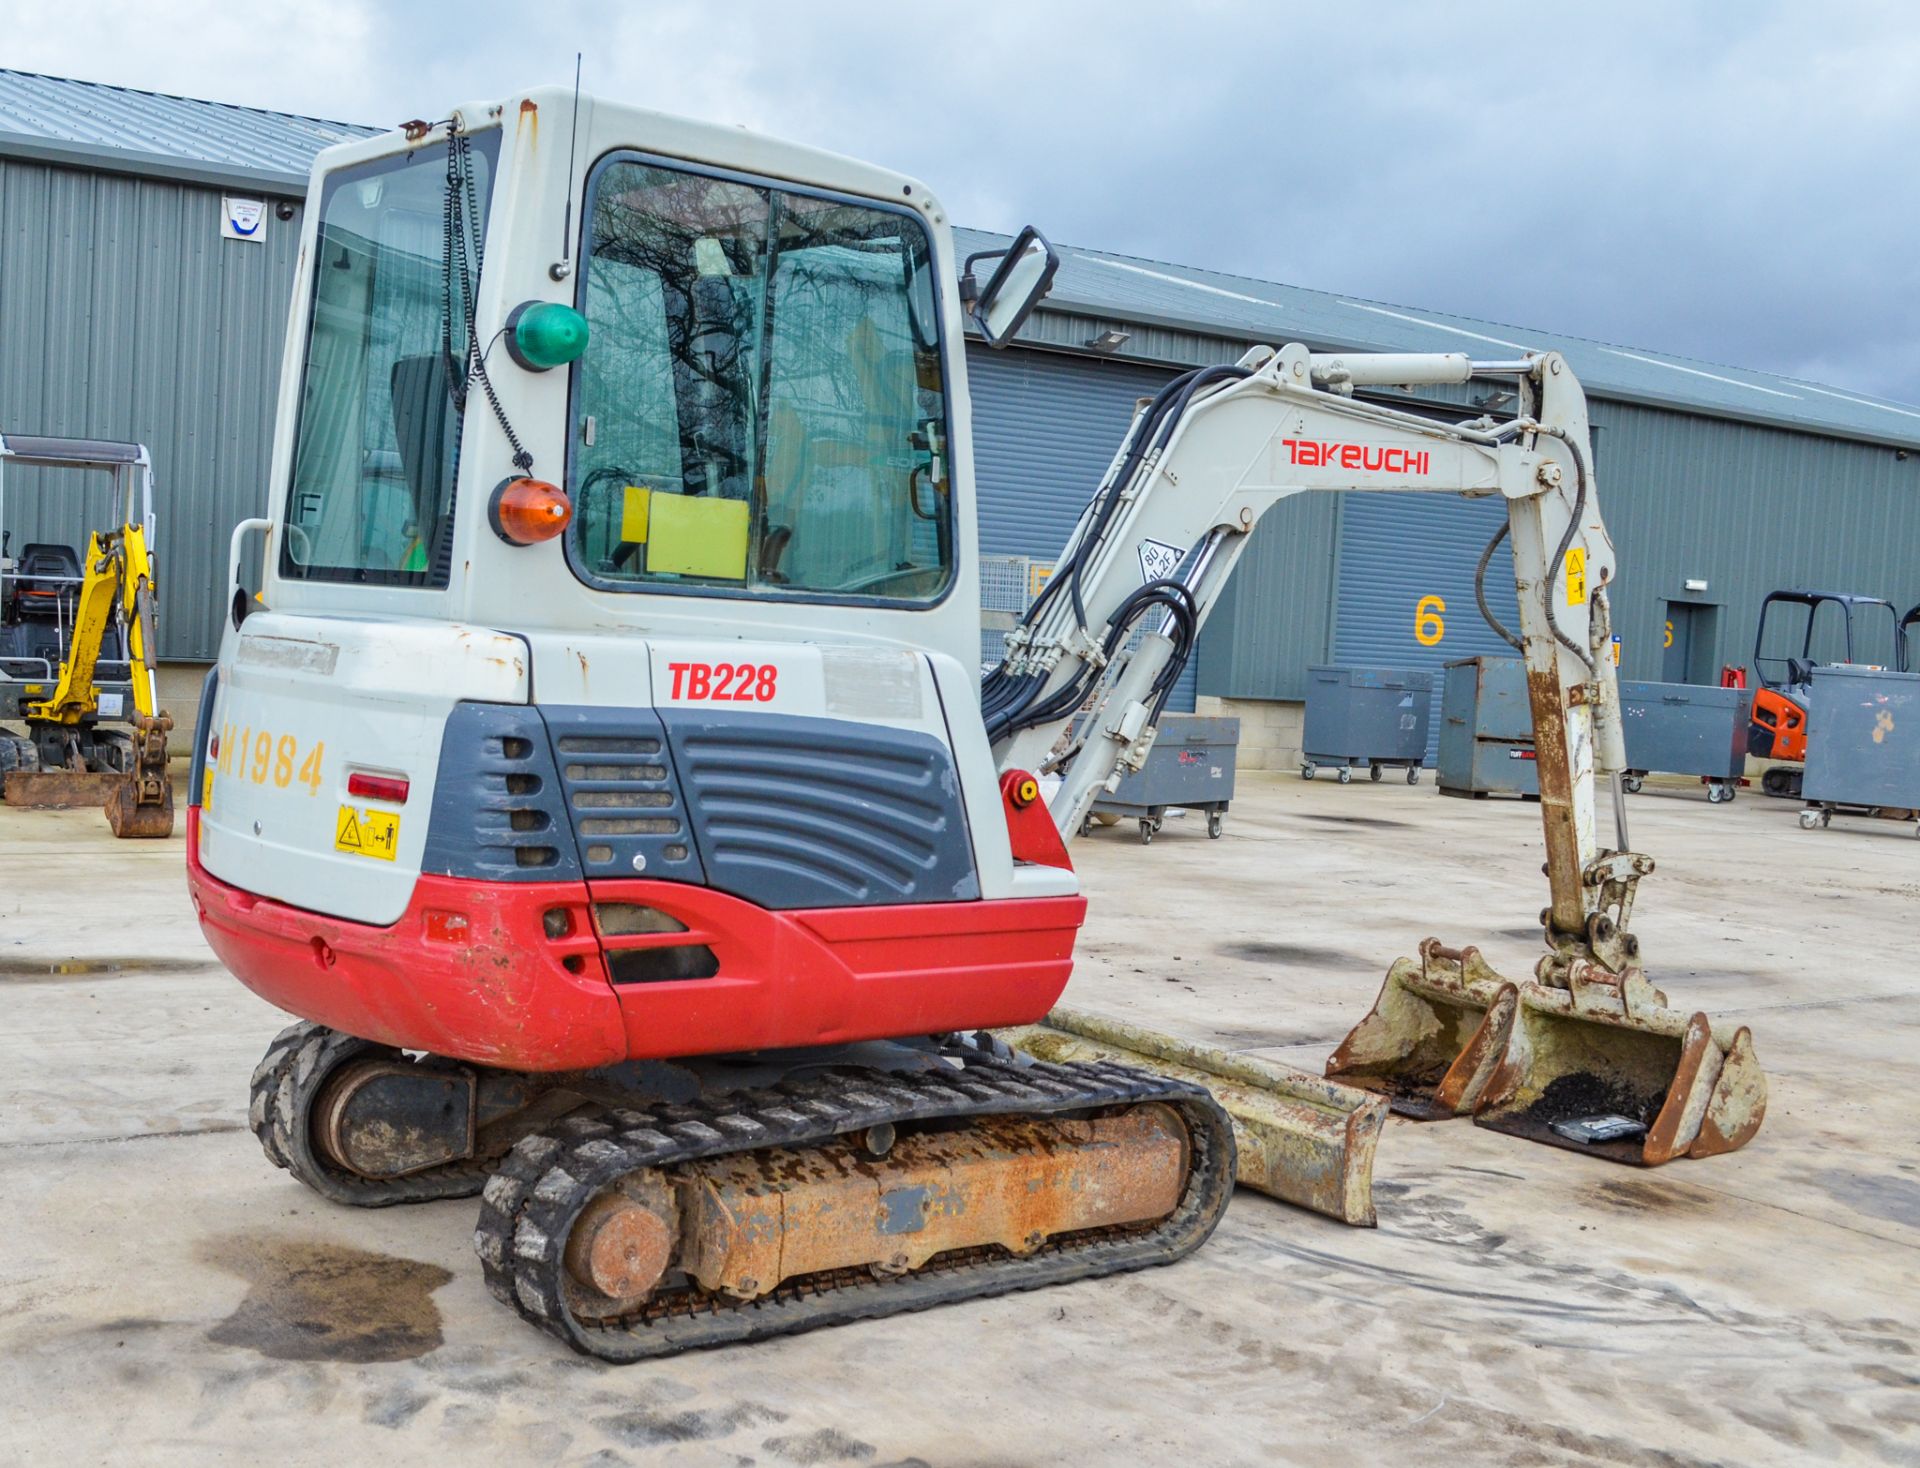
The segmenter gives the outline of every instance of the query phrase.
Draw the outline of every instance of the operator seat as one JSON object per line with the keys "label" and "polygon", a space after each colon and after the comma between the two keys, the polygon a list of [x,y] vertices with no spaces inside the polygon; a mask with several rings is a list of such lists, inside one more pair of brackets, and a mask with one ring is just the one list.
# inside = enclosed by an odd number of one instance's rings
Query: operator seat
{"label": "operator seat", "polygon": [[69,607],[78,594],[82,573],[79,555],[70,546],[54,543],[28,543],[23,549],[13,578],[18,616],[23,620],[56,620],[63,598]]}

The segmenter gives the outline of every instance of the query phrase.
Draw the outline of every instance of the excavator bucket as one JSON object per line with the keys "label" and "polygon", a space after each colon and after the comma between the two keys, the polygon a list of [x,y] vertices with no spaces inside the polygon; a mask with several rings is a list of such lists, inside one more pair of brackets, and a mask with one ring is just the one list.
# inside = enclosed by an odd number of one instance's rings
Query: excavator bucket
{"label": "excavator bucket", "polygon": [[1395,1112],[1424,1121],[1471,1113],[1507,1046],[1518,1003],[1518,986],[1496,974],[1473,946],[1454,951],[1429,938],[1420,944],[1418,961],[1402,958],[1393,963],[1373,1008],[1347,1036],[1326,1063],[1327,1077],[1385,1095]]}
{"label": "excavator bucket", "polygon": [[1115,1061],[1206,1086],[1230,1116],[1237,1144],[1238,1183],[1355,1226],[1372,1227],[1377,1223],[1371,1193],[1373,1160],[1388,1108],[1379,1097],[1271,1061],[1186,1041],[1109,1018],[1056,1007],[1042,1024],[996,1032],[1010,1046],[1044,1061]]}
{"label": "excavator bucket", "polygon": [[1673,1009],[1637,968],[1616,979],[1582,959],[1574,961],[1565,988],[1529,981],[1520,987],[1517,1012],[1506,1047],[1482,1091],[1474,1121],[1489,1128],[1635,1165],[1654,1166],[1684,1156],[1705,1157],[1736,1150],[1753,1137],[1764,1119],[1767,1086],[1745,1026],[1728,1041],[1715,1036],[1707,1016]]}
{"label": "excavator bucket", "polygon": [[133,768],[115,780],[105,801],[105,814],[116,838],[165,839],[171,835],[174,822],[174,805],[167,750],[167,736],[173,727],[171,717],[163,712],[151,717],[143,715],[136,717]]}

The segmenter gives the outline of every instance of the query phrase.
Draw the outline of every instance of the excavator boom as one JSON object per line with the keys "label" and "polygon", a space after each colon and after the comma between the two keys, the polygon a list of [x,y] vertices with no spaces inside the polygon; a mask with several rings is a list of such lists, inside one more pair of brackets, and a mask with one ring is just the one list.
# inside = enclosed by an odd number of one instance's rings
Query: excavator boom
{"label": "excavator boom", "polygon": [[[1387,1092],[1398,1109],[1427,1118],[1471,1112],[1498,1128],[1646,1164],[1742,1146],[1764,1115],[1765,1085],[1746,1032],[1717,1041],[1705,1016],[1675,1013],[1646,980],[1629,922],[1635,888],[1654,863],[1630,849],[1620,775],[1626,765],[1611,642],[1610,586],[1618,571],[1593,472],[1584,394],[1558,353],[1479,364],[1460,354],[1321,354],[1296,345],[1251,350],[1236,365],[1188,372],[1144,404],[1043,589],[983,684],[983,712],[1005,778],[1030,769],[1060,774],[1050,813],[1063,843],[1077,833],[1094,800],[1143,763],[1171,688],[1262,514],[1284,499],[1306,492],[1431,492],[1506,499],[1520,627],[1498,629],[1524,658],[1534,730],[1549,896],[1535,981],[1509,984],[1472,949],[1423,943],[1420,958],[1394,964],[1376,1008],[1328,1061],[1328,1075]],[[1446,421],[1355,396],[1355,388],[1455,385],[1477,375],[1514,381],[1520,404],[1513,419]],[[1611,778],[1613,841],[1603,845],[1596,790],[1602,771]]]}

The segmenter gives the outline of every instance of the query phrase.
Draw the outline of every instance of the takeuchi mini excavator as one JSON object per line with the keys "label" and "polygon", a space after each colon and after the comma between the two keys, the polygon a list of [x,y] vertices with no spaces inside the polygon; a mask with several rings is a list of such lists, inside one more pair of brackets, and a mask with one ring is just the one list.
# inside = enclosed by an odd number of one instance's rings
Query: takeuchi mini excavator
{"label": "takeuchi mini excavator", "polygon": [[[1759,1122],[1751,1047],[1656,1002],[1626,920],[1646,858],[1598,843],[1594,769],[1624,767],[1607,637],[1614,554],[1601,520],[1581,388],[1557,354],[1478,364],[1458,355],[1319,355],[1295,344],[1180,375],[1139,409],[1047,584],[984,679],[978,674],[978,552],[964,328],[1003,345],[1050,286],[1058,257],[1031,229],[1004,251],[957,263],[943,204],[915,179],[751,134],[542,89],[322,153],[312,182],[276,430],[270,517],[237,527],[228,571],[233,613],[200,713],[189,842],[189,887],[209,943],[244,984],[301,1020],[274,1040],[254,1076],[250,1121],[270,1159],[329,1199],[365,1207],[480,1193],[476,1247],[492,1292],[531,1322],[592,1355],[624,1361],[1168,1262],[1201,1245],[1225,1209],[1235,1171],[1232,1131],[1206,1089],[1125,1064],[1035,1062],[990,1033],[1041,1019],[1064,990],[1086,905],[1065,849],[1097,795],[1143,762],[1177,675],[1263,512],[1295,493],[1416,489],[1507,500],[1536,732],[1551,895],[1537,980],[1487,985],[1509,1015],[1475,1096],[1544,1131],[1554,1080],[1575,1077],[1570,1114],[1623,1110],[1667,1152],[1737,1147]],[[1460,383],[1481,374],[1516,386],[1518,417],[1457,421],[1369,402],[1368,388]]]}

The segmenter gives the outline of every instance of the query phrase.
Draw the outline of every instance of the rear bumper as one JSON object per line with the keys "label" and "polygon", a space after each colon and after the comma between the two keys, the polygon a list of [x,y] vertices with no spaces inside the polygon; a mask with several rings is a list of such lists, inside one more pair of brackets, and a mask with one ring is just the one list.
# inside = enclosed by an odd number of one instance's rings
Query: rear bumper
{"label": "rear bumper", "polygon": [[[348,922],[255,896],[211,876],[198,860],[199,809],[188,813],[188,882],[206,940],[230,971],[255,993],[293,1014],[366,1039],[509,1069],[540,1071],[583,1069],[624,1061],[833,1043],[1034,1022],[1053,1006],[1070,975],[1072,946],[1087,905],[1081,896],[775,912],[698,885],[640,880],[501,883],[422,875],[401,918],[387,927]],[[710,947],[719,965],[714,977],[619,984],[610,981],[606,950],[692,945]],[[594,902],[637,903],[674,916],[686,931],[603,938],[594,922]]]}

